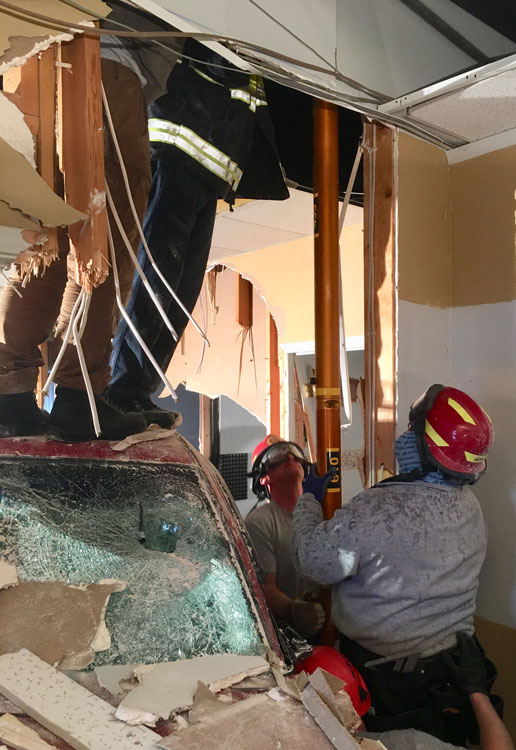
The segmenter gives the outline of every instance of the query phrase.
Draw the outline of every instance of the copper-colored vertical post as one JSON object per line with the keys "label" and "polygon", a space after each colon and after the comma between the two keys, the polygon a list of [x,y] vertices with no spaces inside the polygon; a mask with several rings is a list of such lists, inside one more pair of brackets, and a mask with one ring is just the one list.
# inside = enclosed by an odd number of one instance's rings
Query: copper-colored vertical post
{"label": "copper-colored vertical post", "polygon": [[323,473],[333,467],[338,471],[329,487],[323,507],[325,518],[330,518],[341,505],[340,468],[340,410],[341,402],[339,340],[339,282],[338,181],[338,111],[335,105],[316,99],[314,106],[314,211],[315,229],[314,233],[315,251],[314,255],[315,311],[315,348],[317,419],[317,455],[319,472]]}
{"label": "copper-colored vertical post", "polygon": [[[323,506],[324,517],[328,520],[341,505],[340,466],[341,462],[340,417],[341,398],[339,346],[340,327],[339,322],[339,276],[340,272],[338,218],[338,112],[336,106],[326,102],[314,100],[314,273],[315,295],[315,346],[317,425],[317,462],[320,475],[332,467],[337,470],[329,487]],[[332,645],[335,639],[334,628],[331,622],[331,595],[327,590],[321,599],[326,613],[326,622],[320,637],[323,644]]]}
{"label": "copper-colored vertical post", "polygon": [[270,313],[268,313],[269,367],[269,432],[276,435],[281,435],[281,424],[280,391],[280,375],[278,353],[278,335],[276,325],[274,319]]}

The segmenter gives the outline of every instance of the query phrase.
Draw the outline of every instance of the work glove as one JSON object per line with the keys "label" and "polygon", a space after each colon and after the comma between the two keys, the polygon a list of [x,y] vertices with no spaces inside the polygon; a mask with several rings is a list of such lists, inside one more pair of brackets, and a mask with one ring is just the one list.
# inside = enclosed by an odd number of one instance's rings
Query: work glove
{"label": "work glove", "polygon": [[450,680],[456,684],[459,689],[469,696],[473,693],[482,693],[488,696],[489,692],[487,681],[487,675],[484,655],[475,638],[467,635],[461,631],[457,635],[458,657],[458,664],[450,653],[443,653],[442,655]]}
{"label": "work glove", "polygon": [[325,620],[325,613],[321,604],[317,602],[309,602],[298,600],[294,600],[289,603],[288,611],[289,619],[294,629],[301,635],[306,637],[315,635],[323,627]]}
{"label": "work glove", "polygon": [[303,489],[303,493],[312,493],[317,500],[322,503],[328,486],[333,476],[337,473],[335,469],[332,469],[327,472],[321,477],[319,477],[314,466],[312,465],[302,484]]}

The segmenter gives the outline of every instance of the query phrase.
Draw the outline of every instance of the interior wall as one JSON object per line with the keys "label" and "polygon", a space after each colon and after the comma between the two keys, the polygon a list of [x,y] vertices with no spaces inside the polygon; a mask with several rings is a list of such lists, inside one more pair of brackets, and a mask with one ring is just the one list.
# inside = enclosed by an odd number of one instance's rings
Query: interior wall
{"label": "interior wall", "polygon": [[266,420],[267,346],[266,305],[261,296],[253,289],[253,330],[243,339],[243,330],[236,321],[236,275],[230,268],[216,274],[216,286],[214,299],[210,301],[206,280],[193,315],[196,320],[206,332],[210,346],[205,346],[200,336],[190,322],[170,364],[167,374],[173,386],[184,383],[186,388],[213,397],[223,394],[234,400],[265,424]]}
{"label": "interior wall", "polygon": [[408,404],[432,382],[441,382],[462,388],[479,401],[493,419],[496,435],[486,474],[474,488],[489,526],[488,554],[481,576],[477,605],[478,631],[488,654],[496,661],[500,676],[496,687],[506,700],[505,721],[516,737],[516,680],[509,655],[516,652],[516,563],[514,553],[516,530],[516,465],[513,458],[516,405],[513,386],[516,379],[516,263],[515,244],[516,148],[510,148],[447,167],[442,150],[403,135],[399,147],[399,431],[404,431]]}
{"label": "interior wall", "polygon": [[[224,263],[246,277],[266,300],[277,325],[280,345],[314,340],[314,289],[313,285],[314,251],[313,238],[305,238],[241,255],[235,255],[225,259]],[[341,235],[342,279],[346,336],[364,336],[363,297],[363,224],[359,223],[344,227]]]}

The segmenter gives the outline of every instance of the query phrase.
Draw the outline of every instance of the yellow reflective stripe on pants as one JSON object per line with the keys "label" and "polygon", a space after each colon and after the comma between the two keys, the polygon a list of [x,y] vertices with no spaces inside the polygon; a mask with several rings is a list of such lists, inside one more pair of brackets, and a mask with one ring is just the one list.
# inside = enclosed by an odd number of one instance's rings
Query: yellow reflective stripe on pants
{"label": "yellow reflective stripe on pants", "polygon": [[235,190],[239,183],[243,173],[239,168],[237,163],[233,162],[229,157],[211,144],[201,138],[193,131],[185,126],[152,117],[149,121],[149,136],[151,142],[161,142],[173,145],[185,152],[214,174],[227,183]]}

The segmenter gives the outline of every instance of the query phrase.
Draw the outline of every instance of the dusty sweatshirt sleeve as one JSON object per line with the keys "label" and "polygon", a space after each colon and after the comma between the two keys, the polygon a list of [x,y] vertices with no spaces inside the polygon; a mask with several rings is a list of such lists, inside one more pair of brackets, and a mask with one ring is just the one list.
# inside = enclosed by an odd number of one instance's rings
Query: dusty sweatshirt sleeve
{"label": "dusty sweatshirt sleeve", "polygon": [[330,521],[324,521],[321,505],[311,493],[305,493],[300,497],[294,510],[292,540],[294,560],[300,571],[322,584],[336,584],[357,572],[359,559],[359,549],[357,539],[354,532],[350,527],[353,511],[348,507],[338,510]]}

